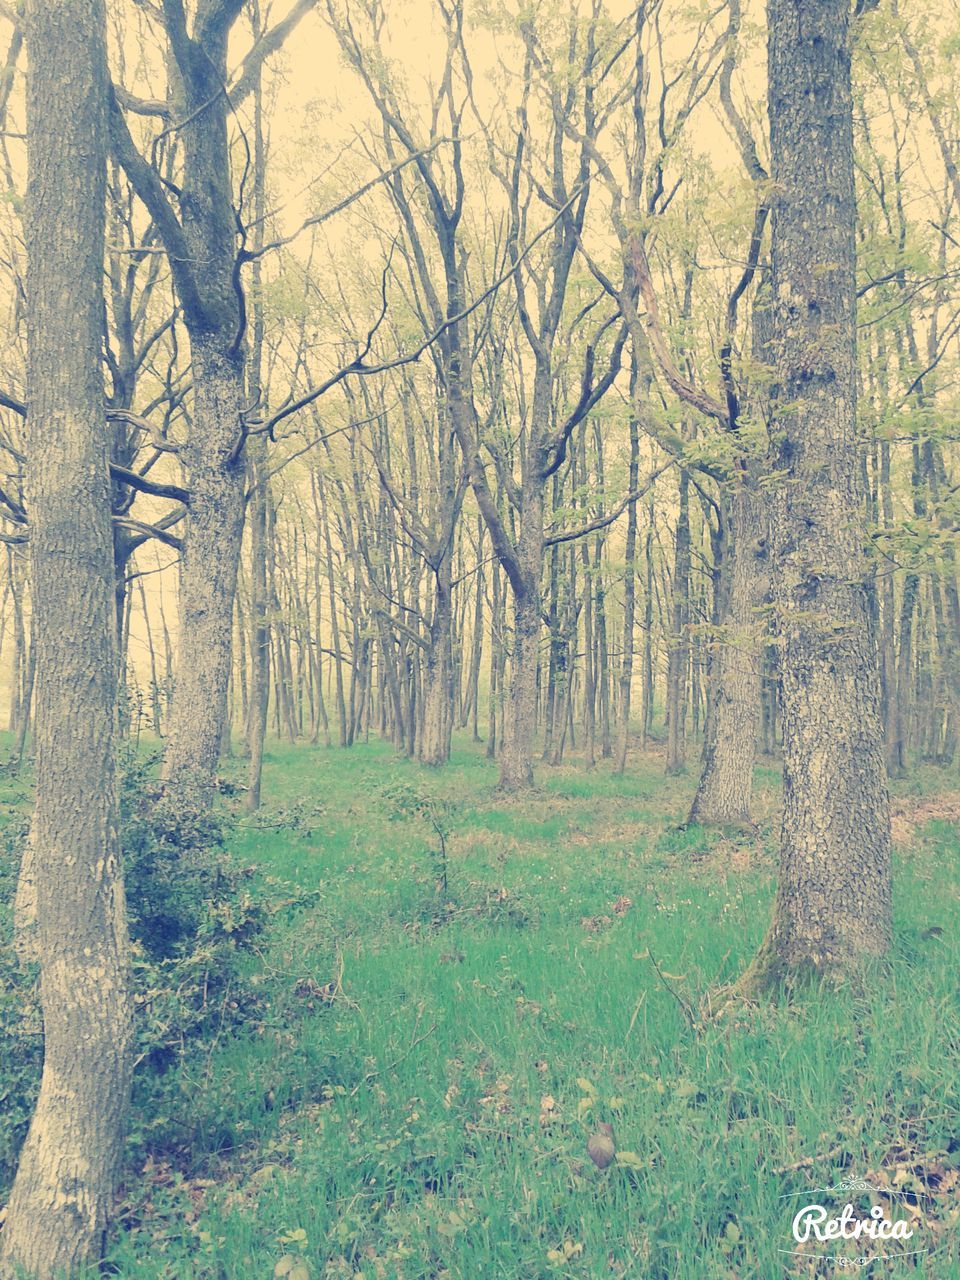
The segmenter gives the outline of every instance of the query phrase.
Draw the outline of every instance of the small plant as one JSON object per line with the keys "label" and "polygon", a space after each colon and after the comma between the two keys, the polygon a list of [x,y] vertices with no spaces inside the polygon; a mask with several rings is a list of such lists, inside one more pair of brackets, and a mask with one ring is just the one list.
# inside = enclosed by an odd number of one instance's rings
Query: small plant
{"label": "small plant", "polygon": [[432,828],[437,838],[437,843],[433,851],[433,869],[435,885],[442,907],[447,907],[450,900],[448,842],[452,827],[452,820],[456,812],[456,806],[450,801],[423,794],[410,784],[396,782],[384,790],[384,797],[391,805],[389,817],[394,820],[415,816],[424,819]]}

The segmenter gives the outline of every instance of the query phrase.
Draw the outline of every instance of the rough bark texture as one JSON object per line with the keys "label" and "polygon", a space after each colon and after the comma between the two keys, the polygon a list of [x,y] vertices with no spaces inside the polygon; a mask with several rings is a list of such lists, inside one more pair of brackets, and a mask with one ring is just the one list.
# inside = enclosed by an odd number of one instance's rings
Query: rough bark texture
{"label": "rough bark texture", "polygon": [[25,223],[28,249],[28,486],[33,613],[37,649],[36,800],[32,839],[44,1026],[44,1065],[39,1098],[21,1157],[0,1242],[0,1271],[43,1278],[70,1275],[101,1256],[130,1086],[130,1022],[125,913],[117,827],[116,746],[116,646],[107,441],[100,360],[106,128],[105,16],[102,0],[31,0],[26,15],[30,61],[27,98],[29,170]]}
{"label": "rough bark texture", "polygon": [[759,610],[767,579],[767,548],[762,509],[763,500],[744,473],[733,478],[733,491],[726,500],[726,544],[721,571],[721,633],[712,655],[707,723],[702,772],[689,817],[691,823],[749,823],[754,762],[759,725],[760,695]]}
{"label": "rough bark texture", "polygon": [[768,9],[771,142],[775,196],[772,243],[774,352],[778,373],[774,393],[776,465],[784,477],[774,505],[773,536],[779,629],[784,755],[784,807],[779,885],[773,924],[753,976],[757,979],[800,968],[841,969],[888,949],[891,929],[890,823],[878,708],[878,677],[869,632],[862,545],[863,498],[856,426],[854,192],[848,0],[770,0]]}
{"label": "rough bark texture", "polygon": [[449,759],[452,727],[451,677],[452,598],[450,554],[446,553],[435,575],[435,591],[424,675],[423,718],[419,751],[421,762],[433,766],[441,765]]}
{"label": "rough bark texture", "polygon": [[198,5],[190,34],[182,4],[164,4],[163,17],[169,41],[170,107],[173,118],[190,123],[178,133],[184,161],[176,211],[152,166],[139,154],[115,100],[112,113],[112,144],[134,188],[151,215],[163,240],[191,345],[193,400],[188,439],[181,451],[190,496],[181,570],[181,629],[164,773],[168,786],[189,804],[209,802],[219,758],[231,654],[234,594],[240,553],[243,515],[242,411],[244,403],[244,314],[236,278],[236,227],[227,119],[235,108],[226,93],[228,35],[241,10],[240,4]]}
{"label": "rough bark texture", "polygon": [[533,743],[536,724],[536,703],[541,617],[540,577],[543,558],[543,485],[529,480],[525,486],[518,551],[523,583],[514,584],[514,633],[511,654],[511,678],[503,728],[499,783],[502,790],[513,791],[533,785]]}
{"label": "rough bark texture", "polygon": [[164,776],[171,788],[204,802],[214,783],[220,754],[222,723],[230,668],[234,600],[243,523],[243,461],[228,460],[237,443],[242,403],[243,372],[240,361],[222,350],[219,340],[195,333],[191,337],[194,383],[194,424],[183,454],[192,493],[184,539],[180,592],[181,618],[176,675]]}

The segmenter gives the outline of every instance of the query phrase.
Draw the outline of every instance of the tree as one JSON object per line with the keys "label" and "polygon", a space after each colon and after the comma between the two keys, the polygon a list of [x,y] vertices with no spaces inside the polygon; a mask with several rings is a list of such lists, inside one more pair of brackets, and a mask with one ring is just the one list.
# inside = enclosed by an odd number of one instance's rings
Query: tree
{"label": "tree", "polygon": [[21,1157],[0,1242],[2,1262],[36,1277],[62,1276],[100,1258],[111,1204],[131,1077],[126,921],[119,849],[116,774],[116,653],[109,459],[101,365],[107,101],[104,6],[102,0],[29,0],[25,16],[29,57],[27,88],[28,180],[25,223],[28,255],[28,482],[34,635],[37,652],[36,805],[31,837],[44,1027],[44,1065],[39,1097]]}
{"label": "tree", "polygon": [[[162,20],[173,67],[167,102],[144,102],[121,88],[113,94],[111,124],[114,152],[155,224],[166,251],[191,345],[193,408],[189,435],[180,452],[190,490],[181,572],[181,623],[177,672],[164,770],[168,786],[202,804],[209,800],[219,760],[231,656],[232,620],[244,516],[245,368],[246,305],[239,277],[246,230],[234,202],[228,123],[233,109],[253,90],[260,66],[313,5],[313,0],[298,0],[284,19],[260,35],[235,82],[228,86],[227,53],[230,34],[243,8],[242,0],[200,0],[191,25],[181,0],[163,0]],[[123,110],[160,118],[166,124],[152,147],[155,156],[162,141],[176,135],[183,157],[174,207],[164,178],[136,147]]]}
{"label": "tree", "polygon": [[891,930],[890,823],[879,714],[879,681],[870,632],[864,565],[864,499],[856,413],[855,218],[849,7],[846,0],[769,0],[769,98],[774,199],[772,227],[772,343],[776,370],[772,395],[774,463],[779,475],[772,522],[784,745],[784,797],[778,890],[771,931],[744,982],[749,988],[801,969],[844,970],[888,950]]}

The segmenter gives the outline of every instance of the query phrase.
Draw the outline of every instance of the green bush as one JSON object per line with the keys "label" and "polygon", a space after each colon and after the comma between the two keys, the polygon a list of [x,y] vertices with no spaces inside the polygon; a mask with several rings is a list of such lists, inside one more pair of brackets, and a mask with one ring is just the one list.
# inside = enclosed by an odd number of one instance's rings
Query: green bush
{"label": "green bush", "polygon": [[[121,837],[131,945],[135,1008],[136,1060],[139,1068],[160,1073],[205,1036],[232,1030],[257,1013],[261,999],[249,953],[271,917],[309,902],[315,896],[237,864],[225,848],[233,825],[229,815],[191,812],[175,807],[151,778],[154,761],[131,757],[124,762],[121,790]],[[9,909],[4,913],[0,938],[0,1103],[5,1121],[0,1138],[0,1187],[8,1182],[33,1109],[42,1061],[42,1038],[36,974],[20,967],[12,942],[12,902],[26,830],[21,828],[6,834],[0,871],[0,892]]]}

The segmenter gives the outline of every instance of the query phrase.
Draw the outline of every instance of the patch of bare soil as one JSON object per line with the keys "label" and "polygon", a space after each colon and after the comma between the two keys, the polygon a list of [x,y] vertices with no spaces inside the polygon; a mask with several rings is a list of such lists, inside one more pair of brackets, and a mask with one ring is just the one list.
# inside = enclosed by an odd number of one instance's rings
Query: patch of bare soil
{"label": "patch of bare soil", "polygon": [[931,821],[944,821],[960,825],[960,792],[951,792],[935,797],[897,796],[891,797],[891,822],[893,843],[899,849],[907,849],[916,844],[924,827]]}

